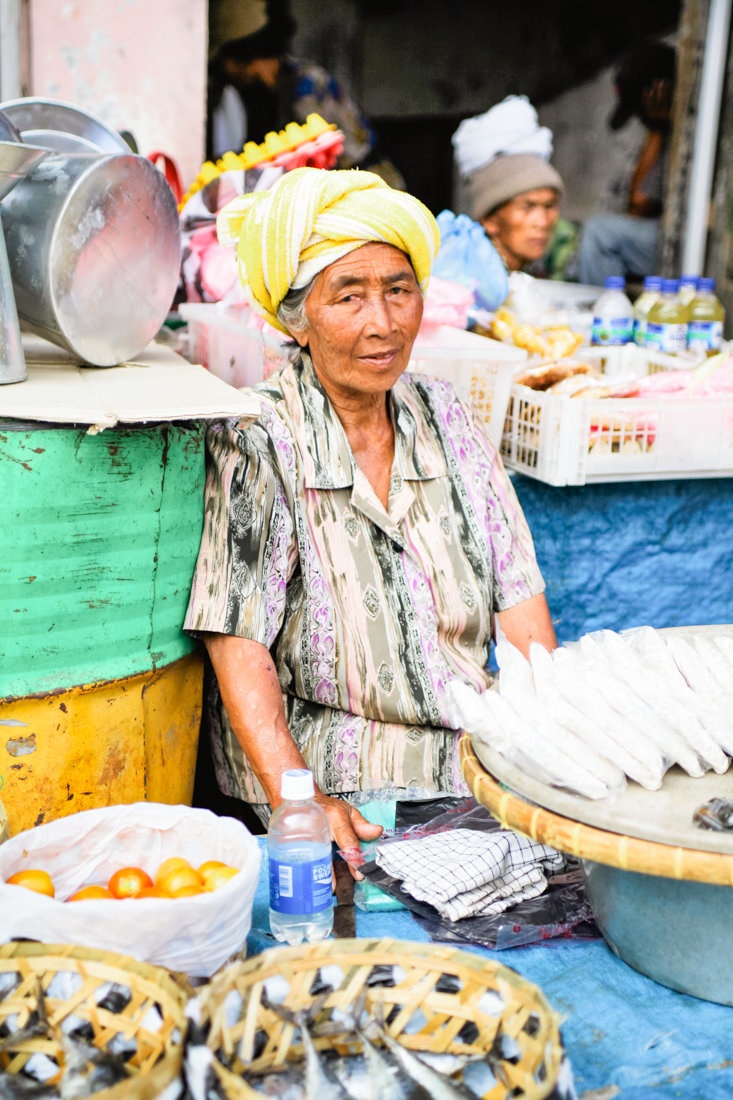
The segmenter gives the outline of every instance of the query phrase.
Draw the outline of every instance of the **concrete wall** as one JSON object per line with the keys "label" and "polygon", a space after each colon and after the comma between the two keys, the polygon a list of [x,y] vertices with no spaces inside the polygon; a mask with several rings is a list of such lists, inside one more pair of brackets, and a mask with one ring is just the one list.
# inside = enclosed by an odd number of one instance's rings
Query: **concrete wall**
{"label": "concrete wall", "polygon": [[34,0],[30,6],[30,95],[63,100],[92,111],[115,129],[131,131],[143,156],[160,149],[176,160],[186,188],[202,164],[204,151],[207,42],[207,0]]}

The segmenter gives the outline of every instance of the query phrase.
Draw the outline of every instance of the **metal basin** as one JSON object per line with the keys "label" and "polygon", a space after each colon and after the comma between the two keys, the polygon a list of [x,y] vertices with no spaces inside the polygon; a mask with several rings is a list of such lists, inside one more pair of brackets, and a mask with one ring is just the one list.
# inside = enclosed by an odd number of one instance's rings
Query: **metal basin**
{"label": "metal basin", "polygon": [[0,103],[0,109],[5,117],[17,129],[23,141],[61,152],[126,153],[130,152],[129,146],[119,134],[94,114],[79,107],[62,101],[33,97],[27,97]]}
{"label": "metal basin", "polygon": [[730,886],[685,881],[622,870],[616,867],[583,860],[582,865],[589,899],[597,922],[607,942],[617,955],[633,968],[672,989],[721,1004],[733,1005],[733,954],[730,950],[730,937],[733,924],[733,891]]}
{"label": "metal basin", "polygon": [[95,366],[113,366],[136,356],[156,334],[168,313],[177,285],[180,262],[180,234],[177,208],[173,193],[161,172],[148,159],[132,154],[69,154],[54,152],[29,172],[3,201],[3,222],[18,314],[23,326],[66,348],[82,361]]}

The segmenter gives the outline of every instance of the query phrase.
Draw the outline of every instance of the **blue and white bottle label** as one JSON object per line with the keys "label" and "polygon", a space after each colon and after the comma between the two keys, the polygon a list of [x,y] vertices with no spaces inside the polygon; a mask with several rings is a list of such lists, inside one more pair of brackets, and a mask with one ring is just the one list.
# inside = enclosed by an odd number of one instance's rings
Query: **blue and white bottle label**
{"label": "blue and white bottle label", "polygon": [[322,911],[332,905],[331,855],[316,860],[300,862],[282,862],[269,857],[270,907],[277,912],[289,914],[308,914]]}
{"label": "blue and white bottle label", "polygon": [[684,350],[687,345],[687,323],[653,323],[649,321],[647,325],[646,338],[646,348],[659,350],[664,353],[674,355]]}
{"label": "blue and white bottle label", "polygon": [[721,347],[723,336],[723,323],[719,321],[690,321],[687,328],[687,347],[708,351],[718,351]]}
{"label": "blue and white bottle label", "polygon": [[631,340],[632,332],[632,321],[630,317],[611,318],[593,317],[591,339],[592,345],[600,345],[605,346],[626,344]]}

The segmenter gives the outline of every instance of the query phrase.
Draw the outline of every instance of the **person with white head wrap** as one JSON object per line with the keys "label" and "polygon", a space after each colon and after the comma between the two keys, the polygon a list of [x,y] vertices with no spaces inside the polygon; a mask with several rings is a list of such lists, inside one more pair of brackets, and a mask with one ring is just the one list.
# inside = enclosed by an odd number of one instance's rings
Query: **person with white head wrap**
{"label": "person with white head wrap", "polygon": [[256,424],[221,423],[209,430],[204,530],[184,628],[203,638],[214,670],[204,712],[222,791],[250,803],[262,822],[279,802],[282,771],[306,767],[312,771],[334,840],[342,851],[379,834],[355,807],[376,789],[386,798],[466,794],[445,687],[455,677],[482,690],[490,684],[487,668],[495,621],[525,654],[532,638],[551,648],[556,642],[528,527],[484,422],[448,382],[405,373],[422,316],[422,296],[440,237],[434,217],[421,202],[366,172],[304,169],[281,176],[271,190],[237,199],[219,215],[219,234],[236,245],[241,274],[254,307],[296,338],[298,357],[255,389],[262,410]]}
{"label": "person with white head wrap", "polygon": [[486,112],[461,122],[452,139],[458,170],[468,189],[471,217],[482,225],[509,271],[521,269],[540,260],[548,246],[559,214],[559,201],[564,191],[561,177],[549,162],[552,151],[552,132],[539,124],[536,111],[525,96],[509,96]]}

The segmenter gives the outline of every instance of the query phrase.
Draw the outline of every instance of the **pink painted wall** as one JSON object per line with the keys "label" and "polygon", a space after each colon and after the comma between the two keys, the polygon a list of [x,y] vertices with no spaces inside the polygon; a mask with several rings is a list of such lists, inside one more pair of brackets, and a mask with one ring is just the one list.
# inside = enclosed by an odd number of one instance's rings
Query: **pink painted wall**
{"label": "pink painted wall", "polygon": [[29,95],[64,100],[95,113],[115,129],[131,131],[142,155],[161,149],[176,160],[185,190],[195,177],[204,158],[207,43],[207,0],[30,0],[31,80]]}

